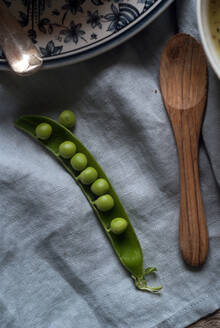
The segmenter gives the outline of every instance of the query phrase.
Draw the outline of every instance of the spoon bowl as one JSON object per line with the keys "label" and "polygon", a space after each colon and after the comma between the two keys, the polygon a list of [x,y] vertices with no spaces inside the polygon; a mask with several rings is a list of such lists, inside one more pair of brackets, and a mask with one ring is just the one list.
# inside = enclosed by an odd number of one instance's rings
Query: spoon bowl
{"label": "spoon bowl", "polygon": [[9,65],[14,72],[20,76],[27,75],[34,73],[40,69],[43,63],[43,60],[41,56],[39,51],[31,41],[26,35],[16,20],[11,14],[9,10],[4,3],[0,0],[0,44],[2,48],[7,59]]}

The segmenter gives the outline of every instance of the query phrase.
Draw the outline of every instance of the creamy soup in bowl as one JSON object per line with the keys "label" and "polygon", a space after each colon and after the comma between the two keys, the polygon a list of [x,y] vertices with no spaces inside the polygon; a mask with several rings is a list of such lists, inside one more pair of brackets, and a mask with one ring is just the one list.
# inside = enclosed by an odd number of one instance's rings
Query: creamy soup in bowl
{"label": "creamy soup in bowl", "polygon": [[217,51],[220,57],[220,0],[210,0],[208,4],[208,21],[212,39]]}

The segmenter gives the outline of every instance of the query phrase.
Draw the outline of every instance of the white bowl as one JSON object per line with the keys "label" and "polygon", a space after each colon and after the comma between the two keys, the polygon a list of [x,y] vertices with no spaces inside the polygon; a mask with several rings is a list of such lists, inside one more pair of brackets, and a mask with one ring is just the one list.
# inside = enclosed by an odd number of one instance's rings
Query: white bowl
{"label": "white bowl", "polygon": [[197,0],[197,17],[199,30],[202,43],[207,56],[210,63],[213,69],[217,75],[220,80],[220,57],[216,49],[213,41],[212,40],[211,33],[209,28],[208,17],[208,6],[209,0]]}

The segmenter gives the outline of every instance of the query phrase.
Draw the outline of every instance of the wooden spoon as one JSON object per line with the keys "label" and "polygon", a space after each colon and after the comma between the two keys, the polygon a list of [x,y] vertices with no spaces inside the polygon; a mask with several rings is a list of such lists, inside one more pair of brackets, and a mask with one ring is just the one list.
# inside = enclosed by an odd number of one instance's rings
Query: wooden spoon
{"label": "wooden spoon", "polygon": [[205,261],[208,251],[208,234],[200,187],[198,165],[198,146],[201,126],[207,95],[207,68],[205,55],[201,46],[195,39],[188,35],[184,34],[177,34],[168,41],[162,53],[160,65],[160,84],[165,106],[171,122],[176,140],[178,151],[180,167],[180,208],[179,231],[179,241],[180,247],[184,260],[190,265],[195,267],[199,266]]}

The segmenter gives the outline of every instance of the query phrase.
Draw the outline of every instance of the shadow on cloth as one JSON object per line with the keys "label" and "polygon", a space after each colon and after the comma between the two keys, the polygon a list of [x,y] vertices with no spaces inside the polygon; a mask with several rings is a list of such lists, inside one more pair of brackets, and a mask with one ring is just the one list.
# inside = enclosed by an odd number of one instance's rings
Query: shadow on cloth
{"label": "shadow on cloth", "polygon": [[47,261],[52,268],[67,282],[76,293],[82,297],[92,311],[100,325],[100,327],[108,326],[109,327],[118,327],[118,320],[114,319],[112,315],[108,313],[104,306],[101,307],[97,306],[98,302],[93,292],[85,282],[77,275],[75,273],[71,268],[66,262],[65,259],[60,256],[53,247],[54,239],[58,238],[58,233],[56,231],[52,233],[37,246],[37,251],[41,258]]}

